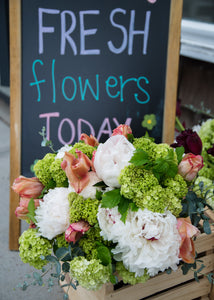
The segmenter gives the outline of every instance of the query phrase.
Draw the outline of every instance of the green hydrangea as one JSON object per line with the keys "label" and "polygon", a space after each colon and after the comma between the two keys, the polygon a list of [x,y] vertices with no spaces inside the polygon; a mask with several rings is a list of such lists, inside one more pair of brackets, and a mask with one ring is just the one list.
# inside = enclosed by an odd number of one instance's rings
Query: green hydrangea
{"label": "green hydrangea", "polygon": [[70,208],[70,223],[79,222],[77,221],[83,220],[87,221],[91,226],[95,225],[97,222],[97,216],[98,208],[100,201],[96,199],[90,199],[92,198],[85,199],[81,196],[73,192],[71,192],[68,197]]}
{"label": "green hydrangea", "polygon": [[56,186],[59,187],[68,187],[68,179],[65,172],[61,167],[61,165],[62,159],[55,159],[50,166],[50,172],[53,179],[56,183]]}
{"label": "green hydrangea", "polygon": [[123,280],[123,281],[125,284],[129,284],[134,285],[138,283],[143,283],[147,281],[150,278],[146,271],[145,270],[144,275],[136,277],[135,278],[135,273],[133,272],[128,271],[124,266],[122,262],[117,262],[116,266],[116,270],[118,274]]}
{"label": "green hydrangea", "polygon": [[[205,194],[206,196],[206,200],[209,205],[214,209],[214,182],[208,178],[202,176],[198,176],[196,180],[195,179],[194,190],[199,197],[201,197],[205,198]],[[199,186],[200,181],[201,182],[203,182],[203,190],[202,195]]]}
{"label": "green hydrangea", "polygon": [[152,188],[159,185],[158,179],[153,175],[152,171],[150,171],[144,170],[131,164],[127,166],[122,170],[118,179],[121,186],[121,195],[129,199],[136,199],[134,200],[140,199],[144,196],[143,195]]}
{"label": "green hydrangea", "polygon": [[41,269],[43,266],[47,264],[47,261],[41,259],[41,256],[46,256],[51,254],[52,250],[52,246],[49,240],[46,239],[38,235],[38,233],[36,229],[29,229],[25,231],[24,231],[22,235],[20,236],[19,241],[20,245],[19,249],[19,253],[21,260],[25,263],[27,263],[37,269]]}
{"label": "green hydrangea", "polygon": [[34,166],[34,171],[36,176],[42,183],[45,186],[49,183],[52,178],[52,175],[50,169],[51,164],[54,162],[56,154],[50,153],[49,153],[45,155],[43,159],[39,160]]}
{"label": "green hydrangea", "polygon": [[100,228],[98,227],[93,227],[88,230],[79,241],[79,244],[82,249],[86,255],[86,258],[89,260],[93,259],[97,259],[97,246],[96,241],[104,243],[103,239],[100,235]]}
{"label": "green hydrangea", "polygon": [[209,165],[205,162],[204,161],[204,165],[203,167],[198,173],[199,176],[205,177],[213,181],[214,181],[214,169],[208,166]]}
{"label": "green hydrangea", "polygon": [[56,238],[55,237],[56,241],[58,248],[64,247],[68,247],[69,245],[69,244],[65,239],[65,233],[58,235]]}
{"label": "green hydrangea", "polygon": [[166,209],[171,211],[174,215],[178,216],[182,209],[181,200],[176,197],[173,193],[171,189],[167,188],[163,188],[162,186],[158,185],[146,192],[144,196],[141,198],[137,198],[133,199],[137,206],[141,208],[142,210],[146,208],[151,211],[154,212],[164,213]]}
{"label": "green hydrangea", "polygon": [[213,146],[214,142],[214,119],[210,119],[205,122],[202,125],[199,132],[199,135],[202,141],[203,146],[202,150],[202,154],[204,162],[204,166],[199,172],[199,176],[203,176],[208,178],[212,180],[214,180],[214,157],[211,155],[207,153],[207,150],[211,148]]}
{"label": "green hydrangea", "polygon": [[75,153],[76,149],[77,149],[84,153],[85,154],[91,159],[94,151],[95,150],[97,149],[95,148],[94,147],[89,145],[82,142],[77,142],[79,143],[75,143],[72,148],[73,149],[69,150],[70,153],[75,155]]}
{"label": "green hydrangea", "polygon": [[151,141],[151,139],[143,137],[139,138],[134,138],[133,145],[136,149],[140,149],[143,150],[149,154],[149,156],[152,156],[152,154],[154,151],[156,147],[156,144],[155,143]]}
{"label": "green hydrangea", "polygon": [[93,259],[89,261],[85,258],[81,256],[77,257],[75,257],[70,263],[70,274],[71,278],[77,280],[80,285],[85,288],[89,290],[99,290],[102,286],[104,284],[109,281],[110,277],[109,267],[105,266],[101,264],[100,260],[94,259]]}
{"label": "green hydrangea", "polygon": [[[155,144],[154,150],[152,154],[152,156],[154,159],[163,158],[167,156],[169,152],[169,150],[173,149],[167,144],[165,143],[161,143],[159,144]],[[176,152],[172,152],[174,153],[174,161],[177,165],[178,163]]]}
{"label": "green hydrangea", "polygon": [[186,195],[188,191],[187,183],[186,182],[180,174],[178,174],[173,178],[167,178],[163,183],[163,185],[172,191],[174,195],[180,199],[183,199]]}

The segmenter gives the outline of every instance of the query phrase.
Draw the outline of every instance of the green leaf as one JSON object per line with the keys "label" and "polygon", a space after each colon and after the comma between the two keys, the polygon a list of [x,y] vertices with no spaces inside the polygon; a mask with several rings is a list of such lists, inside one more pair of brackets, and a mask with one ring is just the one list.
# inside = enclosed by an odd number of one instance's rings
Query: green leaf
{"label": "green leaf", "polygon": [[113,284],[117,284],[118,282],[117,277],[115,275],[111,274],[110,275],[110,282]]}
{"label": "green leaf", "polygon": [[103,192],[98,190],[96,190],[96,199],[101,200],[102,198],[102,196]]}
{"label": "green leaf", "polygon": [[69,272],[70,268],[70,264],[68,262],[64,262],[62,265],[62,271],[65,272]]}
{"label": "green leaf", "polygon": [[34,215],[35,213],[35,207],[34,200],[35,199],[31,198],[28,204],[28,210],[30,214]]}
{"label": "green leaf", "polygon": [[205,220],[203,223],[203,228],[205,233],[207,234],[211,234],[211,232],[210,225],[208,220]]}
{"label": "green leaf", "polygon": [[196,270],[194,273],[194,278],[198,283],[199,281],[198,276]]}
{"label": "green leaf", "polygon": [[127,215],[129,207],[130,200],[124,197],[121,197],[120,202],[118,205],[118,210],[121,215],[121,220],[124,224],[127,216]]}
{"label": "green leaf", "polygon": [[176,147],[175,149],[178,161],[178,165],[181,161],[185,150],[183,146],[179,147]]}
{"label": "green leaf", "polygon": [[130,143],[133,143],[134,138],[133,134],[127,134],[127,138]]}
{"label": "green leaf", "polygon": [[118,205],[120,201],[122,196],[120,194],[120,189],[114,189],[114,190],[107,192],[102,195],[101,207],[106,208],[112,208]]}
{"label": "green leaf", "polygon": [[97,249],[98,258],[99,258],[104,266],[109,266],[107,265],[111,264],[111,254],[109,248],[107,248],[107,247],[103,245],[104,246],[99,246]]}
{"label": "green leaf", "polygon": [[142,166],[146,164],[150,163],[150,161],[148,153],[141,149],[136,149],[130,161],[129,162],[134,164],[136,166]]}
{"label": "green leaf", "polygon": [[64,247],[59,248],[57,249],[55,254],[59,261],[66,261],[71,259],[70,254],[68,248]]}
{"label": "green leaf", "polygon": [[139,208],[134,202],[130,202],[129,205],[130,208],[132,210],[130,211],[137,212]]}

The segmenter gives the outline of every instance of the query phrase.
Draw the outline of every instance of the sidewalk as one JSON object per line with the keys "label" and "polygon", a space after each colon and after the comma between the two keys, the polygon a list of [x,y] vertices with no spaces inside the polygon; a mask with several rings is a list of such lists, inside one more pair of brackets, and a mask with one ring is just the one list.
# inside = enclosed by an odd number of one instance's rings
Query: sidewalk
{"label": "sidewalk", "polygon": [[[1,194],[0,203],[0,220],[1,224],[0,237],[0,263],[1,267],[0,278],[0,300],[50,300],[63,300],[63,294],[62,289],[56,284],[49,293],[47,287],[36,287],[30,286],[25,292],[16,287],[19,283],[23,283],[26,279],[30,283],[30,279],[26,278],[26,274],[32,275],[35,269],[27,264],[22,263],[18,251],[9,251],[9,192],[10,188],[9,183],[10,179],[9,175],[10,169],[9,163],[10,147],[10,122],[9,105],[4,100],[0,99],[0,196]],[[25,221],[21,225],[23,230],[27,229]]]}

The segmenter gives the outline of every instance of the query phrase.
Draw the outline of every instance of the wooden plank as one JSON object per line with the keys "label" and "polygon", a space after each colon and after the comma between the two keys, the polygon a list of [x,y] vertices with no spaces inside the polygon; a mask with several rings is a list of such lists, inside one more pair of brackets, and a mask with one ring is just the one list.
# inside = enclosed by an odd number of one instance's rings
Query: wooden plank
{"label": "wooden plank", "polygon": [[[185,282],[189,280],[194,279],[194,273],[189,271],[187,275],[183,275],[181,268],[180,266],[177,271],[173,272],[169,275],[165,273],[159,275],[149,279],[146,283],[142,284],[138,284],[134,286],[127,286],[123,288],[108,294],[105,299],[125,300],[130,300],[130,297],[132,297],[132,300],[138,300],[143,297],[147,297],[152,295],[161,291],[177,285]],[[201,258],[201,259],[206,267],[202,270],[204,274],[211,272],[214,268],[214,254],[206,256]]]}
{"label": "wooden plank", "polygon": [[[10,184],[11,186],[14,180],[14,179],[20,175],[20,167],[21,145],[21,21],[20,0],[10,0],[9,4],[10,30],[10,97],[10,116],[11,120],[10,125]],[[19,202],[19,197],[12,191],[10,191],[10,209],[9,232],[9,246],[10,250],[18,250],[19,246],[18,244],[18,240],[20,233],[20,220],[17,219],[14,212]]]}
{"label": "wooden plank", "polygon": [[171,3],[170,24],[169,39],[168,48],[167,71],[165,93],[165,102],[164,113],[163,136],[163,142],[170,144],[174,141],[174,132],[171,128],[175,128],[175,115],[176,109],[177,91],[178,71],[179,65],[180,37],[182,10],[183,0],[172,0]]}
{"label": "wooden plank", "polygon": [[202,278],[199,283],[195,281],[188,283],[173,289],[173,290],[162,293],[159,295],[150,298],[148,299],[155,300],[182,300],[180,299],[186,300],[190,300],[206,295],[207,298],[210,290],[210,286],[209,282],[206,278]]}
{"label": "wooden plank", "polygon": [[200,235],[196,238],[195,244],[195,248],[198,253],[201,253],[205,251],[214,250],[214,232],[212,232],[212,233],[208,235],[204,233]]}

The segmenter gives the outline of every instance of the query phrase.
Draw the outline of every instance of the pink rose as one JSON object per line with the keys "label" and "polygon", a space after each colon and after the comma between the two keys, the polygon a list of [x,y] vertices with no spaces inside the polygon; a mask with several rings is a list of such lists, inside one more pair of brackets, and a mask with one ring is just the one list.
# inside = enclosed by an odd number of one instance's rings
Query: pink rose
{"label": "pink rose", "polygon": [[190,216],[186,218],[178,218],[177,221],[177,228],[181,238],[180,248],[180,252],[179,255],[185,263],[194,263],[195,259],[195,249],[194,244],[192,240],[192,237],[196,236],[201,232],[196,227],[191,224]]}
{"label": "pink rose", "polygon": [[70,243],[71,242],[75,243],[81,238],[84,233],[90,229],[90,226],[88,222],[84,221],[78,221],[80,222],[70,224],[66,231],[65,232],[65,240]]}
{"label": "pink rose", "polygon": [[130,126],[122,124],[120,124],[117,128],[113,130],[113,132],[112,136],[118,135],[122,135],[126,137],[127,139],[128,135],[128,134],[132,134],[132,128],[131,130]]}
{"label": "pink rose", "polygon": [[191,153],[187,153],[183,158],[178,167],[178,172],[184,179],[188,181],[192,181],[195,177],[199,171],[203,166],[203,157],[199,155],[195,155]]}
{"label": "pink rose", "polygon": [[38,198],[40,195],[44,187],[38,178],[34,177],[30,178],[27,178],[23,176],[18,176],[20,177],[16,178],[12,186],[12,189],[22,197],[33,198]]}
{"label": "pink rose", "polygon": [[87,185],[90,181],[89,172],[92,166],[92,162],[91,161],[85,154],[80,151],[76,149],[77,158],[72,154],[66,151],[63,160],[61,164],[62,169],[64,170],[71,186],[75,189],[76,193],[80,193]]}

